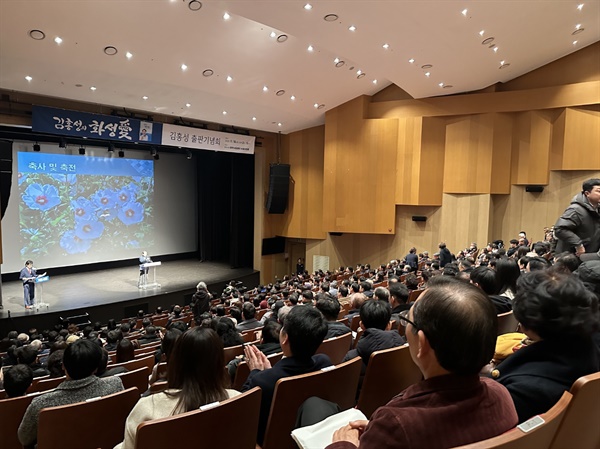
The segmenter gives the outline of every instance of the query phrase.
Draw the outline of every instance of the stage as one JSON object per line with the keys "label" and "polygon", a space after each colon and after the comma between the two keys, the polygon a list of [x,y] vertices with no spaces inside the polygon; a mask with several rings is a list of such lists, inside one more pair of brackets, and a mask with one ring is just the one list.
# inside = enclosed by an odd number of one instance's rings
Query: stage
{"label": "stage", "polygon": [[202,262],[196,259],[166,261],[156,268],[156,279],[160,287],[143,290],[137,287],[139,272],[137,265],[128,267],[53,276],[52,269],[45,270],[50,277],[49,281],[36,286],[36,301],[42,300],[49,305],[28,310],[24,308],[23,289],[21,280],[2,283],[2,301],[4,308],[0,312],[0,339],[10,330],[25,331],[34,326],[39,330],[50,328],[59,323],[61,318],[88,313],[91,323],[98,321],[104,324],[112,317],[118,321],[123,317],[135,315],[138,310],[153,311],[158,305],[167,308],[174,304],[188,304],[199,280],[204,281],[211,291],[220,294],[227,283],[232,280],[242,281],[249,289],[259,284],[259,273],[250,268],[230,268],[228,264],[212,262]]}

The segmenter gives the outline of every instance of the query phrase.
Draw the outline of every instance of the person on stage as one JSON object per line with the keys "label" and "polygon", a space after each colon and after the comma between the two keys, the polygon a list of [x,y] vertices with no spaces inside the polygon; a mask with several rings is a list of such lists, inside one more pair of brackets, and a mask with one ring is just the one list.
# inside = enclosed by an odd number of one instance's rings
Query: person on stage
{"label": "person on stage", "polygon": [[34,304],[35,288],[35,280],[37,273],[35,269],[31,260],[27,260],[25,263],[25,267],[20,271],[20,276],[19,276],[23,283],[24,293],[24,303],[26,309],[32,309]]}
{"label": "person on stage", "polygon": [[[149,268],[144,268],[140,267],[140,275],[138,283],[138,288],[146,285]],[[142,251],[142,253],[139,259],[140,264],[151,263],[152,261],[150,257],[146,251]]]}

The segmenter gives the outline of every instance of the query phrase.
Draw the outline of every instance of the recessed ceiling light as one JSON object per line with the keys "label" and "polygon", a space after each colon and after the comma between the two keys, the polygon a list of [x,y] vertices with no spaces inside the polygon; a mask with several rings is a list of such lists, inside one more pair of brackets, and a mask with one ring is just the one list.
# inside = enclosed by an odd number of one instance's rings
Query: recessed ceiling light
{"label": "recessed ceiling light", "polygon": [[348,28],[350,32],[351,31],[355,31],[356,29],[357,28],[353,25],[352,25]]}
{"label": "recessed ceiling light", "polygon": [[441,82],[437,85],[439,85],[439,87],[443,88],[444,87],[444,83],[442,82]]}
{"label": "recessed ceiling light", "polygon": [[493,44],[493,43],[487,47],[491,49],[496,47],[496,44]]}
{"label": "recessed ceiling light", "polygon": [[223,115],[227,115],[227,111],[223,111],[222,113]]}
{"label": "recessed ceiling light", "polygon": [[280,127],[282,126],[282,123],[280,122],[276,124]]}
{"label": "recessed ceiling light", "polygon": [[144,100],[148,100],[149,97],[144,95],[142,98]]}
{"label": "recessed ceiling light", "polygon": [[113,46],[106,46],[103,51],[104,51],[105,54],[111,56],[117,54],[118,52],[117,48]]}
{"label": "recessed ceiling light", "polygon": [[357,75],[357,79],[360,79],[366,76],[366,74],[361,72],[361,73]]}
{"label": "recessed ceiling light", "polygon": [[338,20],[339,16],[336,14],[328,14],[324,16],[324,20],[328,22],[333,22]]}
{"label": "recessed ceiling light", "polygon": [[96,91],[97,88],[95,86],[91,86],[90,89],[92,91]]}
{"label": "recessed ceiling light", "polygon": [[273,30],[270,34],[271,39],[272,38],[275,38],[277,35]]}
{"label": "recessed ceiling light", "polygon": [[181,70],[184,71],[188,69],[188,66],[185,64],[181,64]]}
{"label": "recessed ceiling light", "polygon": [[468,12],[468,9],[463,9],[461,12],[462,15],[466,17]]}
{"label": "recessed ceiling light", "polygon": [[281,96],[285,94],[285,90],[281,89],[276,92],[276,96]]}
{"label": "recessed ceiling light", "polygon": [[211,69],[206,69],[202,72],[203,76],[208,77],[212,76],[214,73],[215,72]]}
{"label": "recessed ceiling light", "polygon": [[426,76],[428,77],[432,74],[430,72],[426,72],[425,75]]}
{"label": "recessed ceiling light", "polygon": [[29,35],[32,39],[37,40],[42,40],[45,38],[45,34],[43,31],[35,29],[29,31]]}
{"label": "recessed ceiling light", "polygon": [[494,47],[493,50],[495,52],[497,52],[499,47]]}
{"label": "recessed ceiling light", "polygon": [[341,60],[339,58],[335,58],[334,60],[334,64],[336,64]]}
{"label": "recessed ceiling light", "polygon": [[343,60],[339,60],[335,63],[335,67],[338,68],[339,68],[345,65],[345,62]]}
{"label": "recessed ceiling light", "polygon": [[579,30],[581,28],[581,24],[577,24],[575,27],[576,30]]}
{"label": "recessed ceiling light", "polygon": [[252,120],[255,121],[258,119],[256,117],[252,117]]}
{"label": "recessed ceiling light", "polygon": [[133,56],[133,54],[132,53],[128,51],[127,53],[126,51],[126,55],[125,55],[127,59],[131,59]]}
{"label": "recessed ceiling light", "polygon": [[193,11],[197,11],[201,9],[202,8],[202,4],[200,1],[196,0],[190,0],[188,4],[188,8]]}
{"label": "recessed ceiling light", "polygon": [[581,5],[580,3],[577,7],[578,10],[581,11],[584,5],[583,2]]}
{"label": "recessed ceiling light", "polygon": [[572,35],[576,35],[584,31],[586,29],[582,27],[577,29],[572,32]]}
{"label": "recessed ceiling light", "polygon": [[483,45],[487,45],[491,44],[494,40],[494,37],[489,37],[485,39],[480,43]]}
{"label": "recessed ceiling light", "polygon": [[315,109],[317,109],[319,105],[320,104],[316,103],[313,105]]}
{"label": "recessed ceiling light", "polygon": [[224,21],[225,20],[229,20],[231,17],[226,11],[223,16]]}
{"label": "recessed ceiling light", "polygon": [[413,62],[414,64],[415,60],[416,59],[412,58],[407,61],[412,64]]}
{"label": "recessed ceiling light", "polygon": [[308,3],[304,5],[304,9],[306,10],[310,10],[312,9],[312,5]]}
{"label": "recessed ceiling light", "polygon": [[33,78],[31,76],[27,75],[26,77],[25,75],[25,79],[29,82],[31,82]]}
{"label": "recessed ceiling light", "polygon": [[319,104],[317,108],[318,109],[322,109],[326,106],[323,104]]}
{"label": "recessed ceiling light", "polygon": [[268,88],[265,84],[265,86],[263,86],[262,90],[264,91],[262,92],[267,92],[268,90]]}
{"label": "recessed ceiling light", "polygon": [[362,70],[359,70],[355,73],[358,75],[362,74]]}
{"label": "recessed ceiling light", "polygon": [[61,44],[63,42],[62,37],[61,39],[58,35],[57,37],[55,37],[54,41],[56,42],[54,43]]}
{"label": "recessed ceiling light", "polygon": [[454,86],[452,85],[444,85],[443,88],[446,89],[451,88]]}
{"label": "recessed ceiling light", "polygon": [[430,69],[434,66],[431,64],[425,64],[420,67],[425,70]]}
{"label": "recessed ceiling light", "polygon": [[186,103],[185,105],[187,108],[191,107],[191,104],[190,103]]}
{"label": "recessed ceiling light", "polygon": [[483,36],[485,34],[485,30],[481,30],[479,33],[480,36]]}
{"label": "recessed ceiling light", "polygon": [[310,45],[307,47],[307,51],[312,52],[314,49],[312,45]]}
{"label": "recessed ceiling light", "polygon": [[373,84],[377,84],[377,79],[374,79],[372,82]]}
{"label": "recessed ceiling light", "polygon": [[508,66],[510,66],[510,63],[507,62],[503,60],[500,63],[500,67],[498,68],[502,69]]}
{"label": "recessed ceiling light", "polygon": [[278,43],[282,43],[288,40],[288,36],[286,34],[282,34],[276,37],[278,38],[276,39]]}
{"label": "recessed ceiling light", "polygon": [[293,94],[290,98],[293,102],[296,98]]}
{"label": "recessed ceiling light", "polygon": [[574,42],[573,40],[573,45],[575,45],[579,42],[576,40]]}
{"label": "recessed ceiling light", "polygon": [[230,82],[234,80],[233,79],[229,74],[226,79],[228,81],[226,82]]}
{"label": "recessed ceiling light", "polygon": [[390,45],[389,47],[389,44],[385,43],[382,47],[385,49],[389,49]]}

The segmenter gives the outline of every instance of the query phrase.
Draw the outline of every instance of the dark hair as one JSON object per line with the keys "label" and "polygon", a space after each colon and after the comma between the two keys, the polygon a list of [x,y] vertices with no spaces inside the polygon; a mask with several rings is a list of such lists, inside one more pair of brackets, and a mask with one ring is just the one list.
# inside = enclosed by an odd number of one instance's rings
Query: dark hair
{"label": "dark hair", "polygon": [[285,333],[288,337],[290,348],[294,357],[303,361],[307,361],[313,356],[323,340],[328,330],[327,324],[322,314],[315,308],[303,306],[293,307],[289,313],[287,313],[281,332]]}
{"label": "dark hair", "polygon": [[242,320],[242,313],[240,309],[236,306],[232,306],[229,311],[229,312],[231,316],[232,317],[236,319],[237,323],[240,323]]}
{"label": "dark hair", "polygon": [[122,338],[118,343],[116,349],[116,363],[120,363],[127,362],[135,358],[135,348],[132,342],[126,338]]}
{"label": "dark hair", "polygon": [[529,271],[536,271],[545,270],[550,267],[550,265],[549,261],[541,257],[534,257],[529,259],[528,263],[529,267]]}
{"label": "dark hair", "polygon": [[374,298],[375,298],[380,301],[387,302],[389,303],[390,295],[390,293],[388,289],[383,287],[377,287],[374,291]]}
{"label": "dark hair", "polygon": [[177,339],[168,364],[167,376],[169,389],[179,389],[179,392],[166,392],[167,395],[178,398],[177,404],[174,409],[173,414],[181,413],[197,409],[206,404],[223,400],[228,397],[226,390],[227,381],[224,369],[225,364],[222,341],[214,330],[202,327],[195,327],[188,330]]}
{"label": "dark hair", "polygon": [[240,334],[236,330],[234,323],[231,319],[226,317],[221,317],[218,321],[216,325],[216,331],[222,342],[225,347],[237,346],[243,344],[243,340]]}
{"label": "dark hair", "polygon": [[79,339],[68,346],[64,351],[63,360],[64,368],[71,379],[76,380],[82,379],[90,376],[98,369],[102,355],[102,349],[95,343],[86,339]]}
{"label": "dark hair", "polygon": [[176,341],[184,333],[178,329],[170,329],[165,333],[161,343],[161,351],[165,356],[165,361],[168,361],[169,358]]}
{"label": "dark hair", "polygon": [[514,295],[516,294],[517,288],[517,281],[521,274],[518,263],[513,259],[503,258],[499,258],[496,262],[495,270],[496,274],[496,294],[501,294],[510,289]]}
{"label": "dark hair", "polygon": [[391,308],[389,303],[383,301],[369,300],[364,303],[360,309],[360,318],[365,329],[374,328],[382,330],[385,330],[389,323],[391,316]]}
{"label": "dark hair", "polygon": [[47,360],[47,367],[49,374],[51,378],[61,377],[65,375],[62,364],[63,364],[64,350],[58,350],[50,354]]}
{"label": "dark hair", "polygon": [[591,192],[594,186],[600,186],[600,178],[593,178],[583,182],[582,187],[582,191],[585,192]]}
{"label": "dark hair", "polygon": [[450,277],[444,277],[449,282],[427,288],[413,307],[413,320],[417,327],[413,332],[423,331],[436,355],[439,364],[445,369],[455,374],[470,375],[478,374],[482,367],[489,363],[494,353],[497,335],[497,318],[495,306],[480,289]]}
{"label": "dark hair", "polygon": [[123,332],[127,333],[130,332],[130,325],[128,323],[124,323],[120,325],[120,330],[123,334]]}
{"label": "dark hair", "polygon": [[530,329],[544,339],[548,339],[554,337],[563,339],[568,338],[568,334],[590,333],[598,321],[598,298],[586,288],[584,284],[575,276],[543,271],[536,271],[523,275],[519,280],[518,285],[519,291],[513,301],[513,308],[515,316],[526,329]]}
{"label": "dark hair", "polygon": [[118,341],[119,335],[118,331],[114,330],[110,330],[107,334],[106,341],[107,339],[107,343],[115,343]]}
{"label": "dark hair", "polygon": [[580,260],[575,254],[568,252],[563,252],[563,253],[556,255],[556,261],[551,270],[562,272],[566,274],[569,274],[577,270],[580,264]]}
{"label": "dark hair", "polygon": [[4,372],[4,388],[6,393],[9,398],[24,396],[27,390],[32,383],[33,379],[33,370],[28,365],[22,364],[18,364],[13,366]]}
{"label": "dark hair", "polygon": [[410,290],[414,290],[418,289],[418,281],[417,276],[413,273],[408,273],[409,274],[406,274],[405,280],[404,282],[408,289]]}
{"label": "dark hair", "polygon": [[324,316],[328,321],[333,321],[337,320],[341,307],[339,302],[336,298],[331,298],[323,297],[316,302],[316,307]]}
{"label": "dark hair", "polygon": [[487,295],[491,295],[496,293],[497,289],[496,274],[494,270],[488,267],[484,266],[479,266],[474,269],[470,274],[470,279],[480,287]]}
{"label": "dark hair", "polygon": [[262,343],[279,343],[279,336],[281,328],[281,324],[274,319],[267,319],[262,330]]}
{"label": "dark hair", "polygon": [[34,364],[37,358],[38,351],[29,345],[18,348],[15,352],[15,354],[19,363],[22,364],[30,365]]}
{"label": "dark hair", "polygon": [[245,302],[242,307],[242,314],[244,319],[247,320],[254,318],[256,313],[256,309],[254,305],[250,302]]}
{"label": "dark hair", "polygon": [[389,284],[388,289],[391,296],[395,298],[399,303],[406,304],[409,298],[409,291],[407,287],[403,283],[399,282],[393,282]]}

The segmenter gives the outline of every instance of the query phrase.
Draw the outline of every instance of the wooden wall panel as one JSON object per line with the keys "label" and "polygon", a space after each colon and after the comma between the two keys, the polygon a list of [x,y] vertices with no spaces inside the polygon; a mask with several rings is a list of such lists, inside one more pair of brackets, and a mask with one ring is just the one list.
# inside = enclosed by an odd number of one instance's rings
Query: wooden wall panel
{"label": "wooden wall panel", "polygon": [[511,161],[512,153],[511,149],[513,129],[513,117],[509,114],[494,114],[493,121],[492,161],[492,173],[490,181],[490,193],[495,194],[507,194],[510,192],[511,178]]}
{"label": "wooden wall panel", "polygon": [[362,96],[326,113],[324,171],[324,207],[323,218],[325,230],[331,232],[343,232],[389,234],[393,233],[395,216],[394,195],[396,184],[396,168],[398,124],[397,120],[364,120],[364,113],[368,103],[368,97]]}
{"label": "wooden wall panel", "polygon": [[596,110],[588,110],[584,109],[568,108],[566,111],[566,116],[563,153],[562,170],[573,170],[600,169],[600,111]]}
{"label": "wooden wall panel", "polygon": [[324,142],[324,127],[320,126],[289,134],[283,137],[282,150],[282,162],[290,164],[291,182],[288,209],[281,218],[279,235],[287,237],[317,239],[323,239],[326,235],[323,229],[323,196]]}
{"label": "wooden wall panel", "polygon": [[515,115],[513,139],[512,183],[520,185],[537,184],[544,185],[548,183],[553,125],[553,120],[550,113],[543,111],[531,111]]}
{"label": "wooden wall panel", "polygon": [[477,242],[480,247],[486,244],[490,241],[492,213],[491,202],[491,195],[487,194],[470,194],[464,195],[448,194],[444,194],[442,207],[441,221],[440,240],[445,241],[448,247],[452,252],[456,252],[467,247],[470,242]]}

